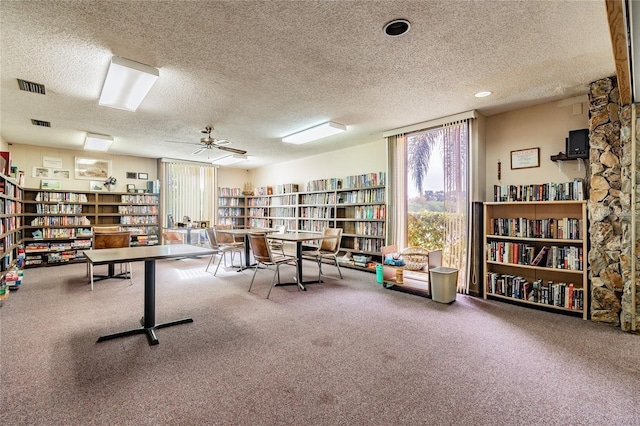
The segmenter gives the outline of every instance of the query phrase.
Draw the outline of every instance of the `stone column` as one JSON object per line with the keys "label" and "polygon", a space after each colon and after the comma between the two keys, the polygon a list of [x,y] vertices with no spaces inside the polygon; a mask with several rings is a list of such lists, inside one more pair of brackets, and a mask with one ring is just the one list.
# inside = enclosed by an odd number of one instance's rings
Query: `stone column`
{"label": "stone column", "polygon": [[[620,320],[621,328],[626,331],[638,331],[638,324],[640,317],[640,277],[638,270],[640,266],[640,224],[638,215],[640,202],[640,193],[636,189],[636,205],[631,205],[632,177],[632,166],[636,171],[636,187],[639,188],[640,176],[640,108],[636,105],[635,117],[630,118],[635,121],[635,135],[631,135],[631,128],[628,137],[623,131],[623,153],[621,161],[622,165],[622,202],[626,212],[623,216],[624,232],[624,248],[621,258],[621,263],[623,275],[623,292],[621,302],[621,310]],[[636,282],[635,294],[632,291],[631,256],[636,256],[636,268],[635,272]],[[632,219],[636,221],[636,236],[632,235],[631,224]],[[635,307],[636,323],[634,328],[633,319],[633,297],[635,297]],[[632,155],[632,144],[636,145],[636,159]],[[630,111],[629,115],[634,114]]]}
{"label": "stone column", "polygon": [[591,83],[589,94],[589,118],[590,141],[589,162],[590,168],[588,209],[590,248],[588,257],[591,286],[591,317],[593,321],[609,323],[616,325],[620,325],[621,300],[623,285],[621,257],[623,248],[623,234],[628,225],[622,222],[623,210],[629,211],[628,201],[622,201],[622,167],[621,162],[624,133],[628,139],[630,126],[629,107],[621,109],[616,77],[602,79]]}

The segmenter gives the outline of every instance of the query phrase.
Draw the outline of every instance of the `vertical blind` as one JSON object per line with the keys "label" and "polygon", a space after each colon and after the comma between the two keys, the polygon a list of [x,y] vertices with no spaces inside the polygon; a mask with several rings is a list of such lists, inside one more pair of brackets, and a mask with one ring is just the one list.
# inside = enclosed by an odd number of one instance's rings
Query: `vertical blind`
{"label": "vertical blind", "polygon": [[175,222],[182,222],[185,216],[194,221],[210,221],[213,225],[215,221],[216,179],[216,170],[214,166],[201,165],[179,162],[163,162],[165,195],[163,211],[166,219],[170,214]]}

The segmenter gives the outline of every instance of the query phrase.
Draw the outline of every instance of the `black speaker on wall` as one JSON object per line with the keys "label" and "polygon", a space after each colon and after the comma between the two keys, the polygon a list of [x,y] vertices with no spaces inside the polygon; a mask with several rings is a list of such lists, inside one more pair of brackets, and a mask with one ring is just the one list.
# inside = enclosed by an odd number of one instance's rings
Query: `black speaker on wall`
{"label": "black speaker on wall", "polygon": [[588,158],[589,146],[589,129],[581,129],[577,130],[569,131],[569,136],[566,140],[566,152],[567,158],[571,159],[584,158],[584,159]]}

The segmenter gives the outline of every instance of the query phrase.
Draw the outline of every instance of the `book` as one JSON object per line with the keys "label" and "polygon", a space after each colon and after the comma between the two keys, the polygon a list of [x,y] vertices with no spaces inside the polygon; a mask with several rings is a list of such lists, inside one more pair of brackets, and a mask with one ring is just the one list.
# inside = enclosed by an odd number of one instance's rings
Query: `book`
{"label": "book", "polygon": [[543,246],[535,257],[531,263],[531,266],[536,266],[539,264],[540,264],[548,249],[548,247],[547,246]]}

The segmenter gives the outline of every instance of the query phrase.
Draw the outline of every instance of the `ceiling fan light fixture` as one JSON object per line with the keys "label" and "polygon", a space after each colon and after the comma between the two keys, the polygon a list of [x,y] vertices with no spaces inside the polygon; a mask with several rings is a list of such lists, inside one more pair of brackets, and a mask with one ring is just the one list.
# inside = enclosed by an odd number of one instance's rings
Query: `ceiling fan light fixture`
{"label": "ceiling fan light fixture", "polygon": [[107,151],[110,147],[114,140],[112,136],[95,134],[91,133],[87,133],[85,140],[84,148],[85,150],[100,151]]}
{"label": "ceiling fan light fixture", "polygon": [[341,124],[330,121],[301,131],[284,137],[282,138],[282,142],[294,144],[301,144],[333,135],[346,131],[346,126]]}
{"label": "ceiling fan light fixture", "polygon": [[229,165],[238,163],[244,161],[248,161],[249,157],[245,155],[233,154],[234,155],[230,155],[217,158],[213,160],[212,159],[212,164],[221,165]]}
{"label": "ceiling fan light fixture", "polygon": [[139,106],[159,77],[159,69],[127,59],[113,56],[103,86],[99,101],[99,105],[135,112]]}

